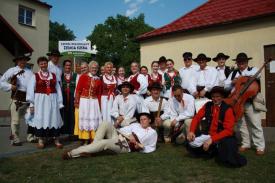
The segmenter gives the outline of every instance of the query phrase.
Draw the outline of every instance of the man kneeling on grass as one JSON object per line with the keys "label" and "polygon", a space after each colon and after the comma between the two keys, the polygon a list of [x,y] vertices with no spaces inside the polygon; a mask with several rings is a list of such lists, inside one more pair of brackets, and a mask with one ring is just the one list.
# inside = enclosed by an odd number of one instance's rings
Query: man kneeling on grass
{"label": "man kneeling on grass", "polygon": [[[223,87],[216,86],[210,91],[212,101],[205,104],[198,112],[193,119],[191,123],[190,131],[188,134],[187,138],[190,142],[187,146],[187,150],[191,152],[194,156],[201,157],[210,158],[215,156],[217,161],[231,167],[240,167],[246,165],[247,162],[245,158],[238,153],[237,141],[234,135],[233,129],[235,122],[235,118],[233,113],[233,109],[225,103],[224,104],[223,100],[225,93]],[[200,123],[200,128],[195,136],[195,132]]]}
{"label": "man kneeling on grass", "polygon": [[139,123],[132,123],[131,125],[121,128],[118,131],[112,124],[105,122],[101,123],[96,133],[93,143],[68,151],[64,152],[62,156],[64,160],[83,156],[85,157],[106,150],[110,150],[116,153],[125,153],[137,151],[145,153],[149,153],[155,151],[156,147],[157,139],[157,134],[155,130],[150,127],[151,118],[149,113],[140,113],[138,119]]}

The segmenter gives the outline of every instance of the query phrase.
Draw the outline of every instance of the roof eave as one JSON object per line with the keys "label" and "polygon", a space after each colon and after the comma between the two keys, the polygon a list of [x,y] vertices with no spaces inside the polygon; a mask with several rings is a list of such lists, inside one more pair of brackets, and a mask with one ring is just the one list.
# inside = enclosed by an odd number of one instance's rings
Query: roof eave
{"label": "roof eave", "polygon": [[151,39],[165,36],[177,33],[189,32],[190,31],[199,30],[209,28],[216,27],[218,26],[232,24],[241,22],[246,21],[248,21],[254,19],[268,17],[274,15],[275,15],[275,12],[272,12],[272,13],[261,15],[245,18],[237,20],[222,22],[214,24],[203,26],[196,27],[189,29],[184,29],[176,31],[169,32],[165,33],[157,34],[159,35],[147,36],[143,37],[143,35],[140,36],[135,39],[137,40],[135,41],[140,42]]}

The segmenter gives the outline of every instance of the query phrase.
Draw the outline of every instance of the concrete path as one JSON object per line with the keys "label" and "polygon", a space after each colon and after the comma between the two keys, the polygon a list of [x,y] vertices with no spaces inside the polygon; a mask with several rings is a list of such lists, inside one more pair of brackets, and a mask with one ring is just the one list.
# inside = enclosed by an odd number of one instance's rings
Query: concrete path
{"label": "concrete path", "polygon": [[[20,138],[24,145],[20,146],[13,146],[11,145],[11,141],[9,140],[10,132],[10,125],[9,118],[0,118],[0,158],[8,157],[13,156],[36,152],[42,152],[42,151],[54,149],[55,147],[54,145],[50,145],[48,146],[44,149],[37,149],[36,144],[37,143],[28,143],[26,140],[27,129],[27,125],[23,122],[21,122],[20,127]],[[78,145],[80,143],[76,142],[69,142],[63,141],[65,146],[65,148],[71,148]]]}

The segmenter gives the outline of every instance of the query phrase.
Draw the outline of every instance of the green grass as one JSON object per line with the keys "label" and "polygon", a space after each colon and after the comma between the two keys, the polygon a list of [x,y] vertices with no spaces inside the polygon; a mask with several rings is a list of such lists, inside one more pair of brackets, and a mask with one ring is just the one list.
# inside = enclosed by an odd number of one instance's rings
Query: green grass
{"label": "green grass", "polygon": [[275,182],[275,144],[269,144],[267,155],[259,157],[255,155],[254,150],[244,153],[248,160],[248,166],[234,169],[221,166],[215,163],[214,159],[209,160],[197,159],[191,158],[182,146],[165,145],[161,145],[155,153],[148,154],[132,153],[116,155],[102,156],[87,158],[80,158],[67,161],[61,160],[62,151],[58,150],[48,151],[15,157],[10,158],[0,159],[0,182],[21,182],[47,183],[56,182],[60,183],[77,182],[100,182],[104,183],[117,182],[135,182],[139,183],[148,182],[203,182],[207,183],[212,182],[258,182],[262,183],[267,182]]}

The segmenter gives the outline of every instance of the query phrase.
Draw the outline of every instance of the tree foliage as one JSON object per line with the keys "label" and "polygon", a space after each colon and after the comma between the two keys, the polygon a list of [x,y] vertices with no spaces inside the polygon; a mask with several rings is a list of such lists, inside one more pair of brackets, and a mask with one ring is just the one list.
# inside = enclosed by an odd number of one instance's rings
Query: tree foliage
{"label": "tree foliage", "polygon": [[149,31],[153,30],[153,28],[144,22],[144,14],[140,14],[138,17],[130,18],[122,15],[118,15],[115,17],[108,17],[106,21],[102,24],[97,24],[91,34],[86,38],[91,41],[92,45],[96,44],[98,52],[96,57],[98,62],[101,64],[105,63],[107,61],[112,61],[115,66],[123,66],[127,67],[132,60],[140,61],[140,47],[138,42],[134,42],[137,36]]}
{"label": "tree foliage", "polygon": [[58,41],[63,40],[61,41],[68,40],[74,40],[76,38],[72,30],[68,29],[65,24],[60,24],[57,22],[51,22],[50,20],[49,37],[49,50],[56,49],[58,48]]}

